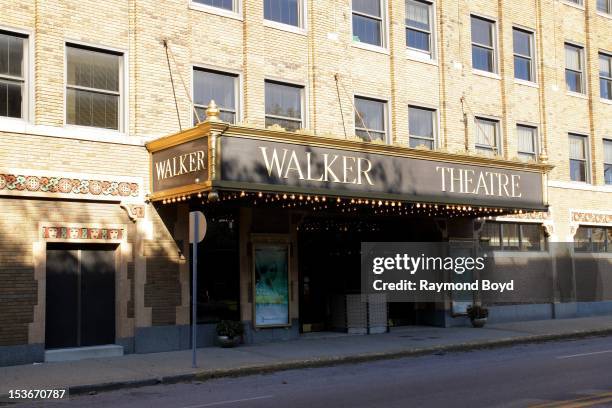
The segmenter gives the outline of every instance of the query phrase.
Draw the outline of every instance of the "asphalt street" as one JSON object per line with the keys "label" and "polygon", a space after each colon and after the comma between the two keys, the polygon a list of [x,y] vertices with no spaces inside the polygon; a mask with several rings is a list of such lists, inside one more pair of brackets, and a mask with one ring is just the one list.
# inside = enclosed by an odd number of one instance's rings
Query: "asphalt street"
{"label": "asphalt street", "polygon": [[51,407],[176,408],[315,407],[522,407],[532,406],[612,407],[612,337],[599,337],[573,341],[552,342],[470,352],[450,353],[350,365],[286,371],[272,374],[214,380],[198,383],[163,385],[73,397],[63,401],[20,404],[19,407]]}

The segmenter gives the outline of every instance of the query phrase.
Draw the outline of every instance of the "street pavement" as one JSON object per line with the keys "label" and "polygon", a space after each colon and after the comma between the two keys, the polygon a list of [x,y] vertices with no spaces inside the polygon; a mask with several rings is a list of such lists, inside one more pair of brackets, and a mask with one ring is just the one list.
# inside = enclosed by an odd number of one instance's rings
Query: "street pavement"
{"label": "street pavement", "polygon": [[263,375],[213,380],[186,384],[161,385],[75,397],[56,403],[30,403],[16,406],[20,408],[32,407],[145,408],[194,408],[217,407],[225,408],[268,407],[403,407],[547,407],[554,406],[589,407],[612,406],[612,337],[597,337],[579,340],[551,342],[467,352],[454,352],[349,365],[292,370]]}

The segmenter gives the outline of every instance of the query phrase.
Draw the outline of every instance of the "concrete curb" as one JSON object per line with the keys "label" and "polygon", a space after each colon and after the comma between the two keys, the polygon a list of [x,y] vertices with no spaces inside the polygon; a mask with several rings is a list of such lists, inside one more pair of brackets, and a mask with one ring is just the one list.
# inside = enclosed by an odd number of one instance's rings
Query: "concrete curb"
{"label": "concrete curb", "polygon": [[[163,384],[173,384],[186,382],[201,381],[227,377],[240,377],[258,374],[263,374],[295,369],[321,367],[368,362],[406,357],[414,357],[438,353],[471,351],[475,350],[499,348],[525,344],[545,342],[559,340],[568,340],[589,337],[612,335],[612,328],[605,328],[596,330],[578,331],[554,334],[534,335],[515,338],[508,338],[478,342],[460,343],[442,346],[409,349],[387,352],[362,354],[337,357],[329,357],[241,367],[229,369],[204,371],[193,373],[173,375],[139,380],[111,382],[85,385],[68,386],[69,395],[73,396],[101,392]],[[4,405],[8,398],[8,394],[0,394],[0,405]]]}

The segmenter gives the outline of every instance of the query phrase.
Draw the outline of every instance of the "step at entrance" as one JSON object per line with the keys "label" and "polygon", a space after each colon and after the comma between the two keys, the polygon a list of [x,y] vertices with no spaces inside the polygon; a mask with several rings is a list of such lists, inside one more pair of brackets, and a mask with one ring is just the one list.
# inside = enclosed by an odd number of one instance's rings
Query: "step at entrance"
{"label": "step at entrance", "polygon": [[123,346],[111,344],[112,345],[105,345],[86,347],[81,347],[45,350],[45,362],[73,361],[92,358],[101,358],[123,356],[124,353]]}

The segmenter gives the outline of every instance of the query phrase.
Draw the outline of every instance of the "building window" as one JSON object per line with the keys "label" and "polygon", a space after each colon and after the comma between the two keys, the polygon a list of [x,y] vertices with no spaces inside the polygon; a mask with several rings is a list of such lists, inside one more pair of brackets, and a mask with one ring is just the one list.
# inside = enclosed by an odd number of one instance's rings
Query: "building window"
{"label": "building window", "polygon": [[572,3],[582,6],[583,4],[583,0],[564,0],[570,3]]}
{"label": "building window", "polygon": [[577,46],[565,43],[566,69],[566,80],[567,88],[570,92],[581,93],[585,93],[583,69],[584,65],[583,59],[584,55],[582,47]]}
{"label": "building window", "polygon": [[27,37],[17,34],[0,31],[0,117],[24,118],[26,87],[25,49],[27,41]]}
{"label": "building window", "polygon": [[587,182],[588,180],[588,161],[587,140],[586,136],[571,134],[569,135],[570,155],[570,177],[572,181]]}
{"label": "building window", "polygon": [[274,125],[278,125],[287,130],[294,131],[303,128],[302,104],[303,96],[303,87],[294,85],[270,81],[265,81],[265,97],[266,127]]}
{"label": "building window", "polygon": [[489,20],[473,16],[471,16],[472,53],[472,58],[473,68],[479,70],[493,73],[496,72],[495,43],[495,23]]}
{"label": "building window", "polygon": [[121,54],[83,47],[67,45],[67,59],[66,120],[69,124],[119,130],[121,96],[120,69],[122,62]]}
{"label": "building window", "polygon": [[476,133],[475,143],[476,151],[485,155],[492,156],[500,154],[499,131],[499,121],[481,118],[475,118],[475,135]]}
{"label": "building window", "polygon": [[605,184],[612,185],[612,140],[603,139],[604,151],[604,174]]}
{"label": "building window", "polygon": [[302,26],[301,6],[302,0],[264,0],[264,18],[267,20],[298,27]]}
{"label": "building window", "polygon": [[534,53],[534,34],[531,32],[515,28],[513,28],[514,61],[514,66],[515,78],[521,80],[532,82],[535,82],[534,67],[534,61],[533,57]]}
{"label": "building window", "polygon": [[574,237],[574,250],[577,252],[612,252],[612,227],[594,227],[580,226],[577,231]]}
{"label": "building window", "polygon": [[416,50],[427,54],[433,58],[433,43],[432,39],[433,15],[433,4],[429,2],[420,0],[406,0],[406,40],[408,48]]}
{"label": "building window", "polygon": [[612,56],[607,54],[599,53],[599,62],[600,70],[599,68],[600,84],[600,95],[602,99],[612,100]]}
{"label": "building window", "polygon": [[355,132],[357,136],[366,141],[373,141],[377,140],[386,141],[386,102],[369,98],[355,97]]}
{"label": "building window", "polygon": [[194,69],[194,106],[197,113],[194,118],[194,123],[196,124],[206,119],[206,109],[211,100],[214,100],[220,111],[220,119],[225,122],[232,123],[236,123],[237,119],[238,81],[238,76],[234,74],[229,74],[210,70],[198,69]]}
{"label": "building window", "polygon": [[546,249],[546,240],[544,230],[541,224],[497,222],[486,222],[480,233],[479,239],[482,246],[486,249],[492,250],[513,251],[541,251]]}
{"label": "building window", "polygon": [[435,146],[435,128],[435,110],[411,106],[409,108],[409,129],[410,147],[425,147],[432,150]]}
{"label": "building window", "polygon": [[517,125],[517,146],[518,156],[520,160],[527,161],[536,161],[537,153],[537,128],[529,126]]}
{"label": "building window", "polygon": [[192,0],[193,2],[208,6],[236,12],[237,11],[236,2],[238,0]]}
{"label": "building window", "polygon": [[358,42],[365,43],[380,47],[384,47],[383,40],[384,33],[383,24],[383,0],[352,0],[352,25],[353,41]]}
{"label": "building window", "polygon": [[597,10],[604,13],[608,14],[612,14],[612,0],[597,0]]}

